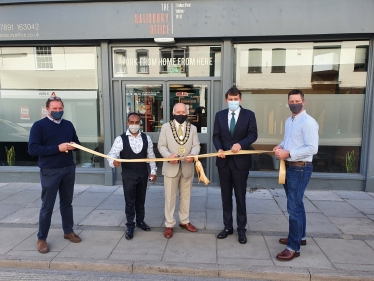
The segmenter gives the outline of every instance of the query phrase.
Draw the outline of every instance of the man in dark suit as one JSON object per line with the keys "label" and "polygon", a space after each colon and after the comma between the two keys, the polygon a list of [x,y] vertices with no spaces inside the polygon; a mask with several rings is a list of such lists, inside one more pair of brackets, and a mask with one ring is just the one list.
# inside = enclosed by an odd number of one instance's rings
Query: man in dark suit
{"label": "man in dark suit", "polygon": [[[246,234],[247,217],[246,212],[246,196],[247,180],[251,163],[251,155],[244,155],[226,156],[222,153],[216,159],[220,180],[223,214],[224,228],[216,237],[222,239],[226,238],[229,234],[233,234],[233,220],[232,213],[233,209],[232,198],[232,190],[234,189],[237,207],[237,223],[238,239],[239,243],[244,244],[247,242]],[[217,112],[215,118],[213,136],[213,142],[218,153],[229,150],[236,154],[240,150],[248,150],[252,144],[257,140],[257,126],[255,116],[252,111],[243,108],[239,105],[242,99],[242,93],[234,86],[226,92],[225,97],[228,109]]]}

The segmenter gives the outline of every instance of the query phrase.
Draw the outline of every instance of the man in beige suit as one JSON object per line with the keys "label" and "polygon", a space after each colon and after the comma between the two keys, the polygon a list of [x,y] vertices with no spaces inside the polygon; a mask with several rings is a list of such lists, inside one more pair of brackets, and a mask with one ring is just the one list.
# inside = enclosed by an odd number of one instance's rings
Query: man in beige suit
{"label": "man in beige suit", "polygon": [[[171,238],[173,235],[173,228],[176,223],[174,215],[177,191],[179,187],[179,216],[180,222],[179,226],[186,229],[191,232],[197,232],[196,227],[191,224],[189,220],[189,214],[191,190],[194,176],[194,161],[193,157],[188,157],[181,161],[176,160],[167,162],[163,162],[162,174],[164,175],[165,197],[165,216],[166,220],[165,224],[166,228],[164,234],[165,238]],[[161,155],[165,158],[176,158],[180,156],[194,156],[199,154],[200,150],[200,144],[197,133],[197,128],[193,125],[187,122],[187,109],[185,104],[181,103],[174,104],[173,113],[174,120],[167,123],[163,124],[160,133],[158,144],[158,149]]]}

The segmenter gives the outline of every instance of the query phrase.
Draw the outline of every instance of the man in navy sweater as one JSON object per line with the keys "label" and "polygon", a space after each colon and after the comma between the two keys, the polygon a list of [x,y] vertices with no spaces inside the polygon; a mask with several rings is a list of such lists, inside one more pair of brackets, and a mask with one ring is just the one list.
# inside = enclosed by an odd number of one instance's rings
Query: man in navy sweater
{"label": "man in navy sweater", "polygon": [[39,156],[40,175],[42,190],[41,198],[42,202],[39,218],[39,226],[37,248],[40,253],[49,253],[49,248],[46,241],[50,227],[52,214],[57,194],[59,191],[60,203],[60,210],[62,221],[62,226],[64,233],[64,238],[69,240],[74,243],[78,243],[82,240],[73,232],[73,210],[72,205],[75,177],[75,167],[72,152],[75,148],[69,145],[72,142],[80,144],[74,127],[70,121],[62,119],[64,105],[62,101],[59,97],[53,96],[46,101],[46,108],[48,113],[47,117],[35,122],[30,131],[28,150],[29,154],[33,156]]}

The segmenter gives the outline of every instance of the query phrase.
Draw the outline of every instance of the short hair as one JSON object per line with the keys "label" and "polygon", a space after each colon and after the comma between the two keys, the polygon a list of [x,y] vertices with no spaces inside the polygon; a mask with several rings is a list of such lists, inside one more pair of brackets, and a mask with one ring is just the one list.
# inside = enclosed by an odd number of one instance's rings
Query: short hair
{"label": "short hair", "polygon": [[139,113],[134,112],[130,112],[129,114],[128,112],[127,121],[128,121],[130,116],[133,115],[135,115],[139,117],[140,120],[141,118],[141,117]]}
{"label": "short hair", "polygon": [[177,102],[179,103],[174,104],[172,114],[174,114],[174,112],[176,105],[181,104],[183,104],[186,108],[187,111],[187,105],[185,103],[181,103]]}
{"label": "short hair", "polygon": [[301,90],[297,89],[295,89],[291,90],[288,94],[288,98],[292,95],[300,95],[303,101],[304,99],[304,94]]}
{"label": "short hair", "polygon": [[239,95],[240,97],[241,98],[242,98],[242,94],[240,90],[236,88],[235,84],[234,86],[231,87],[225,94],[225,99],[228,99],[228,95],[235,96]]}
{"label": "short hair", "polygon": [[64,104],[61,98],[56,96],[53,96],[49,98],[48,99],[46,102],[46,108],[49,108],[50,102],[54,101],[58,101],[62,103],[62,106],[64,106]]}

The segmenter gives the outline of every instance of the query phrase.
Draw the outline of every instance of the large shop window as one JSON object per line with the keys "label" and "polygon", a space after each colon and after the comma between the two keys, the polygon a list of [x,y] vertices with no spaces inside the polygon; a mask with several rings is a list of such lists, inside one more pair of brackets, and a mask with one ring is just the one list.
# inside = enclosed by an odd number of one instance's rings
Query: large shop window
{"label": "large shop window", "polygon": [[[30,129],[34,122],[46,116],[46,101],[53,93],[64,101],[64,118],[71,121],[74,125],[82,145],[103,153],[103,134],[101,117],[102,103],[99,93],[98,68],[97,56],[99,52],[98,47],[49,47],[0,47],[0,166],[38,166],[38,158],[28,155],[28,142]],[[73,152],[76,166],[90,168],[97,167],[104,167],[104,162],[93,155],[82,151]],[[15,157],[13,162],[12,157],[13,151]]]}
{"label": "large shop window", "polygon": [[[319,125],[319,150],[313,161],[314,171],[329,173],[360,173],[360,166],[364,102],[366,87],[366,76],[368,41],[344,41],[339,43],[333,42],[317,43],[313,42],[291,43],[239,44],[235,44],[235,70],[234,83],[243,92],[242,105],[254,111],[256,115],[259,135],[258,139],[253,146],[254,149],[270,150],[282,141],[284,133],[284,126],[286,119],[291,115],[287,102],[287,95],[289,91],[295,88],[301,89],[305,95],[307,113],[314,117]],[[279,169],[279,161],[271,155],[264,154],[253,157],[253,170],[270,171]],[[280,68],[282,59],[286,73]],[[254,69],[255,61],[262,63]],[[278,51],[274,60],[274,50]],[[256,73],[260,68],[262,73]]]}
{"label": "large shop window", "polygon": [[150,77],[178,77],[182,78],[187,77],[221,77],[221,46],[191,46],[167,47],[142,47],[112,46],[112,69],[113,77],[131,77],[129,78],[139,77],[143,78]]}

